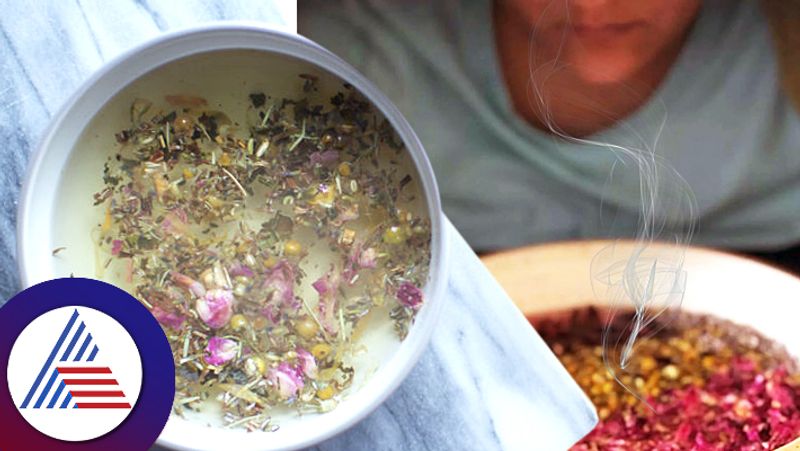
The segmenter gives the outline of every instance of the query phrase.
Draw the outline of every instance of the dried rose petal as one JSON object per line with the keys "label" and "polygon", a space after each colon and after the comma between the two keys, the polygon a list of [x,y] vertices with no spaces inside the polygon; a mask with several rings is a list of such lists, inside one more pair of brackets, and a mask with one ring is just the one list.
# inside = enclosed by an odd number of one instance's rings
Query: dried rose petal
{"label": "dried rose petal", "polygon": [[293,367],[284,361],[276,368],[271,369],[268,374],[267,379],[273,386],[277,388],[278,392],[283,399],[288,399],[296,395],[298,391],[302,389],[304,385],[302,377],[297,368]]}
{"label": "dried rose petal", "polygon": [[358,265],[362,268],[375,268],[377,264],[377,252],[375,248],[370,247],[359,253],[358,259]]}
{"label": "dried rose petal", "polygon": [[188,219],[186,213],[181,209],[174,209],[165,214],[161,226],[162,230],[172,235],[177,236],[185,235],[188,230]]}
{"label": "dried rose petal", "polygon": [[270,291],[267,301],[277,301],[286,306],[296,309],[300,308],[300,303],[294,295],[295,272],[291,263],[286,260],[280,260],[274,267],[270,269],[265,278],[263,286]]}
{"label": "dried rose petal", "polygon": [[133,276],[134,268],[133,259],[131,258],[127,258],[126,261],[124,275],[124,280],[129,283],[133,282]]}
{"label": "dried rose petal", "polygon": [[353,245],[353,249],[349,255],[342,273],[342,278],[350,284],[352,285],[356,279],[355,277],[358,273],[360,269],[371,268],[375,268],[377,265],[377,251],[372,247],[362,250],[362,245],[359,243]]}
{"label": "dried rose petal", "polygon": [[314,152],[310,155],[309,160],[312,165],[317,165],[330,166],[337,162],[339,158],[339,152],[335,150],[329,150],[321,152],[320,151]]}
{"label": "dried rose petal", "polygon": [[326,295],[334,290],[331,283],[331,279],[327,273],[326,275],[319,278],[319,279],[312,283],[312,287],[322,296]]}
{"label": "dried rose petal", "polygon": [[157,320],[163,325],[171,328],[176,330],[180,330],[184,321],[185,321],[185,317],[179,315],[175,313],[166,311],[156,305],[152,310],[152,313]]}
{"label": "dried rose petal", "polygon": [[231,277],[235,277],[242,276],[252,278],[255,274],[251,268],[239,262],[235,262],[229,269],[228,272]]}
{"label": "dried rose petal", "polygon": [[238,349],[238,345],[234,340],[217,337],[213,337],[209,339],[205,352],[204,360],[211,365],[219,366],[229,361],[235,357]]}
{"label": "dried rose petal", "polygon": [[172,271],[171,276],[172,280],[180,286],[187,289],[197,297],[202,297],[206,295],[206,290],[204,286],[199,282],[183,274]]}
{"label": "dried rose petal", "polygon": [[423,301],[423,294],[421,290],[410,282],[403,282],[398,289],[396,295],[399,302],[404,306],[416,309],[420,307]]}
{"label": "dried rose petal", "polygon": [[209,326],[216,329],[225,326],[231,318],[234,299],[233,293],[230,290],[218,289],[207,291],[204,297],[197,299],[196,306],[196,310],[200,318]]}
{"label": "dried rose petal", "polygon": [[188,216],[185,210],[181,208],[176,208],[170,211],[183,223],[186,224],[188,223]]}
{"label": "dried rose petal", "polygon": [[297,352],[299,363],[300,361],[300,366],[303,372],[308,378],[315,379],[318,374],[318,368],[314,357],[311,353],[306,350],[302,348],[298,348],[296,352]]}
{"label": "dried rose petal", "polygon": [[766,391],[771,400],[772,407],[779,409],[794,408],[794,397],[792,392],[787,387],[776,381],[766,384]]}
{"label": "dried rose petal", "polygon": [[276,324],[279,322],[280,316],[280,310],[276,306],[272,305],[268,305],[261,309],[261,314],[271,322],[271,323]]}
{"label": "dried rose petal", "polygon": [[121,240],[116,239],[112,241],[111,255],[115,256],[119,255],[122,249],[123,241]]}
{"label": "dried rose petal", "polygon": [[312,284],[313,288],[319,293],[319,301],[317,307],[321,317],[320,321],[325,329],[331,333],[335,333],[338,329],[338,321],[336,321],[336,312],[337,296],[336,296],[341,279],[340,275],[332,269]]}
{"label": "dried rose petal", "polygon": [[[759,374],[753,362],[747,359],[735,358],[730,366],[710,375],[704,387],[690,386],[666,392],[656,400],[649,399],[652,409],[641,413],[631,406],[624,407],[601,422],[592,432],[573,448],[577,450],[611,449],[700,450],[751,450],[774,449],[800,436],[800,409],[796,408],[800,393],[800,386],[786,385],[785,367]],[[620,449],[611,444],[620,440]],[[781,409],[784,404],[790,407]]]}

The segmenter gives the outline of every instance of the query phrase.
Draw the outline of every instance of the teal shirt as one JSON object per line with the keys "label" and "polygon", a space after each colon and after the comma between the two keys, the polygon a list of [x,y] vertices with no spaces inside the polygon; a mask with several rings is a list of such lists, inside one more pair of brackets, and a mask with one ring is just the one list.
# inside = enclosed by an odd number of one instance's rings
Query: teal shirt
{"label": "teal shirt", "polygon": [[[693,243],[749,250],[772,250],[800,242],[800,122],[788,99],[781,93],[769,29],[755,0],[707,0],[675,65],[651,99],[620,124],[589,137],[587,142],[564,141],[531,126],[515,113],[503,83],[495,49],[490,0],[402,0],[299,1],[299,31],[344,58],[380,87],[399,107],[421,139],[436,172],[445,212],[474,248],[484,251],[554,240],[603,237],[633,237],[642,232],[640,174],[632,160],[613,150],[618,146],[629,149],[655,149],[659,165],[654,237],[667,240],[684,239],[694,217],[697,221]],[[681,178],[692,189],[694,200],[680,187]],[[670,178],[670,167],[681,177]]]}

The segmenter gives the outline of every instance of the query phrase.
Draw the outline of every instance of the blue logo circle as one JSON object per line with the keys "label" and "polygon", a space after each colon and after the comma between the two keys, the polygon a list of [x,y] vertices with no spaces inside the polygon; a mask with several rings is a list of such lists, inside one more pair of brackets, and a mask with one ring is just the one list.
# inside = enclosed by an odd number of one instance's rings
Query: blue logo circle
{"label": "blue logo circle", "polygon": [[116,450],[137,451],[149,449],[163,429],[170,414],[175,393],[175,371],[172,352],[162,328],[146,307],[125,291],[104,282],[80,278],[63,278],[40,283],[17,294],[0,309],[0,361],[6,370],[7,383],[0,387],[0,419],[4,433],[0,434],[0,451]]}

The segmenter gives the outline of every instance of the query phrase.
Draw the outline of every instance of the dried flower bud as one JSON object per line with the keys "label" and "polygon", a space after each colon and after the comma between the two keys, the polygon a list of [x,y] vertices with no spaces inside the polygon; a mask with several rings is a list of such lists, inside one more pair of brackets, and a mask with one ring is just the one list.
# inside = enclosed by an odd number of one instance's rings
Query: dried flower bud
{"label": "dried flower bud", "polygon": [[303,372],[307,377],[312,379],[316,379],[318,375],[318,370],[316,362],[313,355],[309,352],[302,348],[297,348],[297,356],[300,363],[300,366]]}
{"label": "dried flower bud", "polygon": [[238,349],[238,345],[234,340],[217,337],[213,337],[209,339],[205,352],[206,351],[204,359],[208,364],[212,365],[219,366],[231,360],[236,356]]}
{"label": "dried flower bud", "polygon": [[231,318],[234,296],[230,290],[219,289],[215,289],[207,292],[204,297],[198,299],[196,303],[196,310],[200,318],[209,326],[216,329],[225,326]]}
{"label": "dried flower bud", "polygon": [[282,398],[287,399],[294,397],[304,386],[303,379],[297,368],[293,367],[284,361],[278,367],[271,370],[266,379],[275,387]]}
{"label": "dried flower bud", "polygon": [[258,356],[252,356],[246,360],[245,365],[245,372],[250,376],[263,375],[266,371],[267,367],[267,363],[262,357]]}
{"label": "dried flower bud", "polygon": [[416,309],[420,307],[423,301],[423,294],[421,290],[409,282],[405,282],[400,285],[396,295],[399,302],[404,306]]}
{"label": "dried flower bud", "polygon": [[168,312],[157,306],[152,309],[153,316],[164,326],[169,327],[176,330],[180,330],[186,318],[177,314],[172,312]]}
{"label": "dried flower bud", "polygon": [[307,316],[300,319],[295,325],[295,329],[298,334],[302,337],[306,339],[310,339],[314,337],[318,332],[318,326],[316,322],[310,317]]}

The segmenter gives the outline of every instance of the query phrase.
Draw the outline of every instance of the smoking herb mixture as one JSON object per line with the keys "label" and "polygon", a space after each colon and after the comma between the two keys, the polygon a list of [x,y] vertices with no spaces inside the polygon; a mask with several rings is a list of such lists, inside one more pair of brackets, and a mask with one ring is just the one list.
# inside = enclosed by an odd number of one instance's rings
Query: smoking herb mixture
{"label": "smoking herb mixture", "polygon": [[[403,208],[415,199],[412,178],[397,161],[409,158],[389,124],[378,117],[348,84],[325,105],[290,99],[275,100],[260,92],[250,95],[246,127],[231,121],[225,113],[210,110],[204,98],[180,95],[165,97],[173,108],[161,112],[148,100],[138,99],[131,105],[131,127],[116,134],[120,151],[104,165],[104,188],[93,199],[105,212],[98,233],[99,248],[111,255],[104,265],[121,265],[133,293],[148,307],[164,327],[174,353],[177,373],[175,412],[202,409],[206,400],[219,400],[227,426],[271,431],[270,411],[277,406],[289,406],[301,412],[331,410],[352,382],[355,370],[348,364],[362,319],[371,314],[388,314],[400,339],[404,338],[423,300],[421,288],[427,278],[431,232],[429,221]],[[305,276],[317,253],[329,253],[333,262],[316,281]],[[302,74],[305,93],[316,91],[316,77]],[[301,291],[313,287],[314,296],[300,296]]]}
{"label": "smoking herb mixture", "polygon": [[[780,346],[751,329],[709,316],[678,312],[670,323],[647,326],[654,335],[640,338],[633,359],[624,372],[618,371],[619,383],[607,369],[603,361],[601,339],[604,323],[596,309],[574,311],[567,322],[551,319],[535,322],[537,329],[598,409],[601,424],[571,449],[576,451],[611,450],[709,451],[714,450],[770,450],[778,448],[800,436],[800,370],[797,362]],[[610,337],[619,337],[633,320],[632,314],[617,314],[609,325]],[[656,332],[652,327],[665,326]]]}

